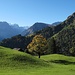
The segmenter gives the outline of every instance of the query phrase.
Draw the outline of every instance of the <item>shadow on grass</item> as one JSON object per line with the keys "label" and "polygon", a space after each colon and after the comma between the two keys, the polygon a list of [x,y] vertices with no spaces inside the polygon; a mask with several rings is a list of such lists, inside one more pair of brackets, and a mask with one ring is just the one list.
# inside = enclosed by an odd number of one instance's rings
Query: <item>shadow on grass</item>
{"label": "shadow on grass", "polygon": [[55,61],[51,61],[51,62],[59,64],[69,65],[73,64],[71,65],[75,65],[75,62],[72,62],[64,60],[53,60]]}
{"label": "shadow on grass", "polygon": [[38,60],[35,60],[35,59],[28,56],[20,55],[14,55],[11,59],[15,61],[24,62],[36,62]]}
{"label": "shadow on grass", "polygon": [[15,55],[9,59],[13,60],[11,61],[16,61],[22,63],[30,64],[34,65],[45,66],[45,65],[48,66],[50,65],[41,60],[34,57],[21,55]]}

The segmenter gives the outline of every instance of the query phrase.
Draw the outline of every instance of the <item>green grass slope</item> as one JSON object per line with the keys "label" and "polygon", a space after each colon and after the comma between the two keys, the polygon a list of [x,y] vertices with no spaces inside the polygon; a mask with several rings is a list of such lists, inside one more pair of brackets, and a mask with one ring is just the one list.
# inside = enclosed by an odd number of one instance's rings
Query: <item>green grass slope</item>
{"label": "green grass slope", "polygon": [[62,55],[55,54],[53,55],[49,55],[41,56],[41,59],[38,58],[34,56],[32,56],[28,54],[16,51],[8,48],[0,47],[0,75],[75,75],[75,59],[74,57],[70,57]]}
{"label": "green grass slope", "polygon": [[[75,73],[75,57],[71,57],[57,54],[54,54],[50,55],[46,55],[41,57],[41,59],[42,59],[48,63],[50,63],[52,66],[52,68],[48,67],[50,68],[47,73],[47,75],[74,75]],[[45,73],[44,75],[46,75]]]}
{"label": "green grass slope", "polygon": [[9,75],[7,74],[12,75],[21,75],[19,73],[23,72],[22,73],[24,72],[25,73],[23,74],[28,73],[29,69],[30,71],[34,71],[35,69],[36,67],[36,69],[41,67],[45,65],[47,63],[43,63],[42,65],[43,60],[38,60],[40,59],[36,58],[35,57],[28,54],[16,51],[8,48],[0,47],[0,75]]}

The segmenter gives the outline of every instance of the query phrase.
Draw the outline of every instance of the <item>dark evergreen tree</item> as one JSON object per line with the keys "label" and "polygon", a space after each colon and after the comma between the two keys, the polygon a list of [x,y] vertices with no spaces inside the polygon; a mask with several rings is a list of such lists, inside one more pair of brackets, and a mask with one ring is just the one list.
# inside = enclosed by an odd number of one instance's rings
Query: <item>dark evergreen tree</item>
{"label": "dark evergreen tree", "polygon": [[57,51],[55,39],[53,37],[49,39],[48,42],[48,52],[51,53],[57,53],[56,49]]}

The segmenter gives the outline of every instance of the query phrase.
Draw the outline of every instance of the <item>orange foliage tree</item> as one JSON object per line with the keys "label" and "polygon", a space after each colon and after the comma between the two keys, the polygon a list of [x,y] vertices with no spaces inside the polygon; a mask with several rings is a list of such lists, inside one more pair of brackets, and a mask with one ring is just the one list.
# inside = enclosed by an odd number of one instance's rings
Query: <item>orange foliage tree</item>
{"label": "orange foliage tree", "polygon": [[28,50],[30,53],[34,52],[38,54],[38,55],[40,59],[40,55],[46,52],[47,44],[47,40],[41,35],[36,35],[33,39],[31,43],[27,46]]}

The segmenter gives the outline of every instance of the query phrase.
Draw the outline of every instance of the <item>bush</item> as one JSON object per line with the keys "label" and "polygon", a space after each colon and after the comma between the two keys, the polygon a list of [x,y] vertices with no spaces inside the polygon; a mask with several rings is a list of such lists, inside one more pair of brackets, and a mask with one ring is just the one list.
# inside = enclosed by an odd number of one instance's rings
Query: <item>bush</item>
{"label": "bush", "polygon": [[73,48],[69,48],[71,49],[69,50],[71,55],[74,56],[75,56],[75,47],[71,47]]}

